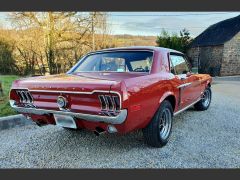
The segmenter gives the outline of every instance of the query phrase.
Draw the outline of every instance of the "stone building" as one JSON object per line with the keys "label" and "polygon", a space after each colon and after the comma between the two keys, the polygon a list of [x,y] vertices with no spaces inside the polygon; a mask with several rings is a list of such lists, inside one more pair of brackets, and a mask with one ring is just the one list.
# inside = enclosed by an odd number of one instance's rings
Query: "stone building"
{"label": "stone building", "polygon": [[208,28],[197,37],[194,40],[191,44],[189,50],[188,48],[187,54],[190,60],[193,67],[198,68],[198,73],[207,73],[213,76],[223,76],[236,75],[240,75],[240,14],[239,16],[219,22],[213,25]]}

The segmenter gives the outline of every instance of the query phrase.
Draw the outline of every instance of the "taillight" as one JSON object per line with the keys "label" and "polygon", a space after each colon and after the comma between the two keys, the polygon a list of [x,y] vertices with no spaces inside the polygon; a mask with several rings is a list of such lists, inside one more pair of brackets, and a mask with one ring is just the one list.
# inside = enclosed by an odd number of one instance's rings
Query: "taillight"
{"label": "taillight", "polygon": [[109,111],[114,110],[115,110],[115,105],[113,101],[111,96],[107,95],[105,96],[108,106],[108,110],[111,110]]}
{"label": "taillight", "polygon": [[115,104],[115,108],[116,110],[120,110],[120,100],[118,96],[113,96],[113,100]]}
{"label": "taillight", "polygon": [[102,110],[111,111],[119,111],[121,108],[120,100],[119,96],[103,95],[99,95],[99,99],[101,104],[101,108]]}
{"label": "taillight", "polygon": [[28,90],[16,90],[16,93],[19,97],[20,103],[33,103],[33,98],[31,94]]}
{"label": "taillight", "polygon": [[99,95],[99,99],[101,104],[101,109],[103,110],[107,110],[107,105],[106,100],[104,96],[105,95]]}

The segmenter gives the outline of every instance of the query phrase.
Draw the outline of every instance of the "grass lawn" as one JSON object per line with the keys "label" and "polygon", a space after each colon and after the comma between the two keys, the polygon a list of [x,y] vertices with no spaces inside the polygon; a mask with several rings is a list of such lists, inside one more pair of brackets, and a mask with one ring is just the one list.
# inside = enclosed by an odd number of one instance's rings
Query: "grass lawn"
{"label": "grass lawn", "polygon": [[2,83],[4,96],[2,97],[0,93],[0,117],[11,115],[13,115],[17,113],[10,107],[9,102],[9,91],[11,87],[13,81],[19,78],[18,76],[12,75],[0,75],[0,80]]}

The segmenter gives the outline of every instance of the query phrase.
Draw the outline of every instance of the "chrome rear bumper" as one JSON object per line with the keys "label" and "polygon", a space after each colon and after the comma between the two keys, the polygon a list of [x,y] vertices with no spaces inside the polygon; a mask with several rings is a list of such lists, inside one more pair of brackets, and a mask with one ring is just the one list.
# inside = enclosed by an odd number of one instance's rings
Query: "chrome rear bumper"
{"label": "chrome rear bumper", "polygon": [[59,111],[43,109],[31,108],[19,107],[15,105],[15,101],[14,100],[10,100],[10,104],[13,109],[20,113],[27,113],[31,114],[40,115],[55,114],[66,115],[81,119],[88,121],[97,122],[103,122],[113,124],[119,124],[123,123],[126,119],[127,115],[127,111],[126,109],[122,110],[120,110],[120,113],[116,116],[107,116],[95,115],[80,113],[76,113],[68,111]]}

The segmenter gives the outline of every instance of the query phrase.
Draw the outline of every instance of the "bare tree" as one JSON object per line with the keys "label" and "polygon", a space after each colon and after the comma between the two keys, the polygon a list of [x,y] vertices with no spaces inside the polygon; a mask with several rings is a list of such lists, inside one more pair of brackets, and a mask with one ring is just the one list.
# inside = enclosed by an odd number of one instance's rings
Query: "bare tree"
{"label": "bare tree", "polygon": [[68,12],[15,12],[9,14],[9,17],[15,30],[16,36],[15,34],[16,57],[24,63],[17,63],[21,67],[25,67],[25,74],[29,73],[33,74],[37,68],[42,75],[44,72],[48,71],[52,74],[64,72],[76,63],[81,56],[87,52],[92,50],[106,47],[107,41],[106,42],[107,30],[107,13],[97,12],[88,13]]}

